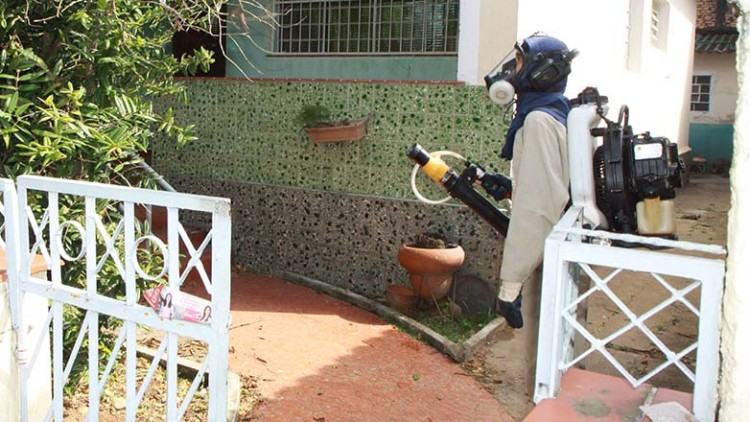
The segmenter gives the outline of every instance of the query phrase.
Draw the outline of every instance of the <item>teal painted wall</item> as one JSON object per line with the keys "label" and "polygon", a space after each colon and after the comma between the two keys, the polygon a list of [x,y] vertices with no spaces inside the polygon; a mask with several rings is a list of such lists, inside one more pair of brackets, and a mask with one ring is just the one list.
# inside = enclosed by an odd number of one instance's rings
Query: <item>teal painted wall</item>
{"label": "teal painted wall", "polygon": [[733,152],[733,125],[729,124],[714,124],[690,123],[689,141],[692,155],[702,157],[709,161],[726,160],[731,161]]}
{"label": "teal painted wall", "polygon": [[428,80],[455,81],[457,77],[457,56],[368,56],[364,57],[350,56],[309,56],[305,57],[293,56],[275,56],[262,49],[272,50],[272,31],[262,23],[251,20],[247,29],[233,31],[237,33],[245,33],[250,36],[230,36],[227,45],[227,77],[299,78],[314,79],[400,80]]}

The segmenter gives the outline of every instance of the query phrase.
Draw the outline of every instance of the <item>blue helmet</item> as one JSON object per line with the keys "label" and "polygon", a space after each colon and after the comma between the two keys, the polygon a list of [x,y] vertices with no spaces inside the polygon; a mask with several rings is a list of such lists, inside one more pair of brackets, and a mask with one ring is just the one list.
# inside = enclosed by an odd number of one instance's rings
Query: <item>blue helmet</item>
{"label": "blue helmet", "polygon": [[544,35],[533,35],[516,44],[516,48],[523,58],[523,66],[516,79],[518,93],[529,92],[564,92],[567,84],[567,77],[571,70],[570,62],[579,53],[575,50],[569,50],[566,44],[557,38]]}

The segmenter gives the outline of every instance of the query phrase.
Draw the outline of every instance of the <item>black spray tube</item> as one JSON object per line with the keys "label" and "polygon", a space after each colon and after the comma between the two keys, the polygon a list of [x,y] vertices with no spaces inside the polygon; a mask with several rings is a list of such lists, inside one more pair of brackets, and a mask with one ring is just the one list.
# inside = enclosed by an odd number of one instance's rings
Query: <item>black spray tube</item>
{"label": "black spray tube", "polygon": [[[441,184],[448,192],[453,197],[465,204],[491,225],[498,232],[506,237],[510,219],[489,201],[475,190],[473,185],[473,181],[467,177],[463,177],[447,167],[441,160],[432,157],[420,145],[415,144],[407,151],[407,155],[424,169],[431,178]],[[436,159],[436,163],[430,162]]]}
{"label": "black spray tube", "polygon": [[499,233],[505,237],[507,234],[509,223],[509,218],[489,201],[475,190],[473,184],[468,180],[458,175],[451,169],[446,176],[443,185],[451,196],[465,204],[487,222]]}

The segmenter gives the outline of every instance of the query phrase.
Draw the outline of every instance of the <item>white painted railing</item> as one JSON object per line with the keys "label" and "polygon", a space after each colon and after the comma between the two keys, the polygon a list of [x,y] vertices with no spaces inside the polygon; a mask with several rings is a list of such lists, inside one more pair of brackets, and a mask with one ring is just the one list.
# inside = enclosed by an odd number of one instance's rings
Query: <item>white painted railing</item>
{"label": "white painted railing", "polygon": [[[19,266],[8,274],[12,286],[11,301],[17,310],[24,306],[29,295],[51,300],[46,325],[52,324],[52,349],[53,399],[45,420],[63,421],[63,390],[84,339],[88,335],[88,421],[98,420],[100,399],[111,371],[118,361],[124,345],[126,376],[126,421],[136,421],[136,413],[161,359],[166,353],[166,420],[172,422],[182,418],[206,373],[210,374],[208,416],[209,421],[224,421],[227,417],[228,332],[230,313],[230,256],[231,226],[229,201],[225,199],[23,175],[17,179],[18,207],[5,202],[6,242],[13,241],[18,247],[8,247],[8,259]],[[161,318],[150,308],[139,304],[136,289],[136,276],[156,280],[164,278],[171,289],[178,290],[193,267],[197,270],[210,297],[212,310],[210,320],[207,324]],[[188,337],[207,343],[208,353],[185,396],[179,401],[177,387],[177,354],[180,337]],[[139,325],[166,333],[143,381],[137,386],[136,371],[136,338]],[[134,209],[137,205],[166,207],[168,223],[166,244],[151,234],[139,235]],[[180,221],[179,210],[211,213],[212,226],[203,243],[196,250]],[[98,321],[101,314],[123,320],[107,364],[100,370]],[[86,312],[68,362],[63,358],[63,322],[63,305],[74,306]],[[97,277],[108,259],[112,260],[125,286],[125,301],[97,293]],[[163,277],[145,275],[137,260],[138,249],[145,240],[154,243],[164,254]],[[32,338],[18,338],[22,348],[30,351],[28,362],[20,367],[21,420],[26,421],[28,405],[26,391],[30,383],[29,364],[33,364],[42,343]],[[73,287],[62,278],[62,264],[84,258],[86,265],[86,288]],[[60,195],[85,201],[84,223],[60,220]],[[96,210],[102,200],[123,210],[123,218],[110,233]],[[43,256],[51,274],[51,281],[30,275],[31,258],[36,254]],[[82,242],[79,254],[65,251],[62,239],[69,230],[78,230]],[[47,204],[42,215],[35,215],[27,200],[31,194],[43,196]],[[211,275],[204,269],[200,256],[211,245]],[[180,241],[184,244],[190,256],[185,268],[181,268]],[[24,334],[23,312],[14,312],[14,323]],[[11,182],[3,179],[6,196],[15,200]],[[97,239],[104,240],[106,251],[97,251]]]}
{"label": "white painted railing", "polygon": [[[541,311],[534,402],[553,397],[559,392],[561,375],[568,369],[595,353],[599,353],[635,388],[648,381],[668,367],[675,366],[694,384],[693,412],[700,421],[713,421],[717,402],[720,315],[725,267],[723,257],[726,253],[722,247],[581,229],[581,209],[572,208],[564,216],[547,239],[545,248]],[[696,341],[679,351],[673,351],[659,339],[644,322],[676,302],[683,305],[698,317],[698,336]],[[607,350],[607,345],[632,329],[637,329],[651,341],[665,357],[665,361],[640,378],[634,377],[616,357]],[[639,316],[633,312],[629,303],[614,292],[608,284],[623,271],[642,272],[648,274],[669,293],[669,297]],[[602,338],[595,336],[577,319],[577,306],[598,292],[602,293],[616,305],[629,322],[625,326]],[[611,246],[614,239],[654,247],[672,249],[659,251]],[[677,289],[668,283],[664,277],[679,277],[690,281],[685,287]],[[589,277],[592,286],[585,291],[579,291],[579,275],[581,271]],[[584,338],[590,345],[586,350],[578,351],[574,350],[574,341],[577,336]],[[695,373],[683,362],[683,358],[696,351]],[[720,255],[720,259],[691,256],[678,251],[696,252]],[[700,290],[700,306],[693,305],[685,296]],[[602,278],[593,270],[592,266],[611,268],[609,275]]]}
{"label": "white painted railing", "polygon": [[[9,229],[8,225],[18,220],[18,206],[15,185],[9,180],[0,179],[0,188],[2,195],[0,202],[0,249],[5,256],[6,282],[0,283],[0,324],[2,332],[0,342],[0,381],[0,395],[4,398],[0,402],[0,413],[7,420],[27,420],[38,421],[42,420],[51,402],[51,363],[49,337],[48,304],[45,298],[27,296],[23,307],[19,309],[18,300],[11,300],[18,297],[18,284],[11,280],[19,267],[19,255],[18,230]],[[32,359],[24,345],[23,338],[34,338],[39,345]],[[35,277],[46,278],[46,267],[38,264],[34,266]],[[27,378],[34,381],[21,389],[22,370],[28,374]],[[20,330],[18,324],[18,314],[23,313],[24,329]],[[22,408],[21,401],[29,405]]]}

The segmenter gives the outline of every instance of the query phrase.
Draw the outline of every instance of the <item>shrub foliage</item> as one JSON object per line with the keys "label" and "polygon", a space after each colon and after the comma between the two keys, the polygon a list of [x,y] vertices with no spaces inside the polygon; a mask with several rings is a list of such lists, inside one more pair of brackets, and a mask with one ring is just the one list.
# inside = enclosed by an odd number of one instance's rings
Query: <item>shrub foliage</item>
{"label": "shrub foliage", "polygon": [[[174,75],[209,68],[213,54],[202,48],[190,55],[175,59],[166,48],[174,31],[192,28],[211,28],[220,18],[221,2],[209,0],[4,0],[0,5],[0,176],[14,178],[22,173],[137,186],[149,185],[148,179],[139,173],[139,165],[153,136],[168,136],[180,145],[192,139],[190,128],[177,125],[170,109],[160,113],[155,111],[152,100],[160,96],[182,94],[182,88],[174,79]],[[109,257],[98,275],[98,293],[112,297],[124,297],[124,282]],[[65,355],[69,356],[83,319],[81,310],[65,307]],[[61,198],[60,219],[84,223],[83,202],[80,198]],[[96,210],[111,236],[122,215],[118,206],[100,201]],[[64,264],[63,279],[66,284],[81,286],[85,284],[85,260]],[[106,357],[118,321],[102,317],[99,322],[101,334],[99,348]],[[140,265],[145,268],[160,268],[162,258],[158,252],[141,250]],[[86,363],[86,339],[67,388],[74,388]],[[68,231],[64,242],[68,251],[81,247],[80,234]],[[31,196],[29,200],[39,220],[46,205],[42,196]],[[106,249],[100,235],[97,240],[97,256],[104,256]],[[122,238],[120,234],[116,243],[122,260]]]}

